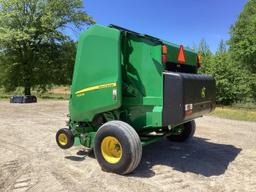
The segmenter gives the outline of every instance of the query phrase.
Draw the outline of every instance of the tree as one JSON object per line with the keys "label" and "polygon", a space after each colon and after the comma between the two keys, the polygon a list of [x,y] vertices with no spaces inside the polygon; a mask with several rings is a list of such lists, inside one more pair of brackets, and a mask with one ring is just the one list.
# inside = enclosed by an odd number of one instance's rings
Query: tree
{"label": "tree", "polygon": [[210,71],[212,60],[213,55],[205,39],[202,39],[199,44],[198,48],[196,49],[198,53],[202,56],[202,68],[200,68],[199,72],[201,73],[205,73],[210,74]]}
{"label": "tree", "polygon": [[227,105],[229,105],[237,101],[241,98],[239,94],[240,92],[238,91],[240,82],[238,82],[238,76],[237,71],[235,66],[233,66],[231,61],[229,52],[227,50],[225,42],[222,39],[219,44],[219,46],[214,56],[213,57],[210,70],[214,77],[216,81],[216,85],[217,89],[216,97],[217,103]]}
{"label": "tree", "polygon": [[244,77],[240,78],[247,78],[247,82],[242,86],[250,86],[250,90],[249,93],[250,97],[256,101],[256,90],[255,92],[256,86],[256,37],[255,33],[256,29],[256,0],[249,0],[240,14],[235,24],[231,27],[230,32],[231,38],[229,41],[230,49],[233,65],[237,65],[240,71],[244,71]]}
{"label": "tree", "polygon": [[225,41],[222,39],[221,39],[217,50],[216,53],[216,55],[220,55],[225,54],[227,53],[227,49]]}
{"label": "tree", "polygon": [[62,77],[63,70],[58,70],[65,66],[68,66],[68,62],[71,62],[72,58],[66,56],[75,53],[71,51],[74,46],[69,36],[63,32],[68,28],[80,30],[82,26],[92,24],[96,22],[84,11],[82,0],[0,0],[0,57],[1,83],[5,86],[7,90],[12,90],[17,87],[20,86],[24,87],[24,95],[30,95],[32,87],[38,86],[41,88],[45,88],[50,83],[59,83]]}
{"label": "tree", "polygon": [[208,44],[207,43],[205,39],[201,39],[201,40],[198,47],[198,52],[203,56],[207,56],[212,55],[212,53],[210,49]]}
{"label": "tree", "polygon": [[216,97],[217,103],[220,104],[229,105],[235,102],[247,101],[253,97],[253,91],[252,87],[255,86],[255,76],[251,75],[251,73],[247,70],[238,65],[234,62],[225,42],[221,40],[218,48],[215,54],[212,54],[206,65],[203,64],[202,72],[208,74],[213,75],[216,81],[216,89],[217,87]]}
{"label": "tree", "polygon": [[244,65],[250,70],[252,70],[252,72],[256,73],[256,19],[256,0],[249,0],[238,18],[234,26],[232,26],[230,32],[231,38],[229,42],[230,48],[231,53],[234,60],[238,61],[239,66],[240,65]]}

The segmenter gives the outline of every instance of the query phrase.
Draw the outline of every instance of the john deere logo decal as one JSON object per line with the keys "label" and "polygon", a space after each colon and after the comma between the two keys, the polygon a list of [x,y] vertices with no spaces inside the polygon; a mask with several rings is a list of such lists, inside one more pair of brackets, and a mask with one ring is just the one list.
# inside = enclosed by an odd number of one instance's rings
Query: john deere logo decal
{"label": "john deere logo decal", "polygon": [[205,98],[206,94],[206,88],[204,86],[201,90],[201,98]]}

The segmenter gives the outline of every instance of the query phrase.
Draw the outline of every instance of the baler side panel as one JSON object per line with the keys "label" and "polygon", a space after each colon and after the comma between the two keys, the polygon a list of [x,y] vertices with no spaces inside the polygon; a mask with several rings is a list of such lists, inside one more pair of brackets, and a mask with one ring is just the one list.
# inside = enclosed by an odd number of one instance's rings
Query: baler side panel
{"label": "baler side panel", "polygon": [[96,114],[119,108],[121,105],[121,86],[120,45],[120,33],[118,30],[100,26],[93,26],[81,34],[79,42],[73,78],[70,105],[70,112],[72,121],[80,121],[85,122],[91,121]]}
{"label": "baler side panel", "polygon": [[161,45],[159,42],[155,42],[147,38],[142,37],[131,34],[128,34],[125,39],[123,43],[123,81],[126,87],[123,91],[123,106],[129,110],[129,123],[136,129],[140,129],[144,127],[151,126],[161,126],[162,121],[160,108],[162,107],[163,101],[163,65],[161,61]]}

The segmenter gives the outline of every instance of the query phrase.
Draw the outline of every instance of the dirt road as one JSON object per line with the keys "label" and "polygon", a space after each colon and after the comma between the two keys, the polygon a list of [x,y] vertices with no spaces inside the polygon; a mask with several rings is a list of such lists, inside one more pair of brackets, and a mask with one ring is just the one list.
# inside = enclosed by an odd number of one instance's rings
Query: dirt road
{"label": "dirt road", "polygon": [[59,149],[55,143],[55,134],[58,128],[65,127],[68,102],[62,101],[42,101],[37,104],[11,104],[1,101],[0,106],[0,191],[12,191],[17,192],[28,191],[32,192],[45,191],[49,192],[62,191],[90,191],[133,192],[138,191],[142,192],[157,191],[210,191],[215,192],[228,191],[232,192],[239,191],[256,191],[256,123],[243,122],[226,120],[210,117],[205,117],[197,120],[197,131],[193,141],[181,144],[171,143],[165,140],[143,147],[143,158],[138,168],[132,175],[122,176],[102,171],[90,153],[80,152],[81,147],[74,147],[65,151]]}

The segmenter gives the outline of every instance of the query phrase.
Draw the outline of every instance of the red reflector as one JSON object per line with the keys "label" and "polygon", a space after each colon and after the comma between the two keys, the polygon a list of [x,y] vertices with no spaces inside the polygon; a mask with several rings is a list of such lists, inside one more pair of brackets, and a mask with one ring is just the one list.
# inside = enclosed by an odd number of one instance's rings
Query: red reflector
{"label": "red reflector", "polygon": [[198,67],[202,67],[202,57],[199,53],[197,56],[197,65]]}
{"label": "red reflector", "polygon": [[167,55],[162,55],[162,62],[164,65],[167,61]]}
{"label": "red reflector", "polygon": [[180,48],[178,56],[178,63],[183,64],[186,62],[185,57],[183,45],[181,45]]}
{"label": "red reflector", "polygon": [[163,45],[162,48],[162,54],[166,54],[165,55],[167,54],[167,49],[168,49],[166,45]]}

